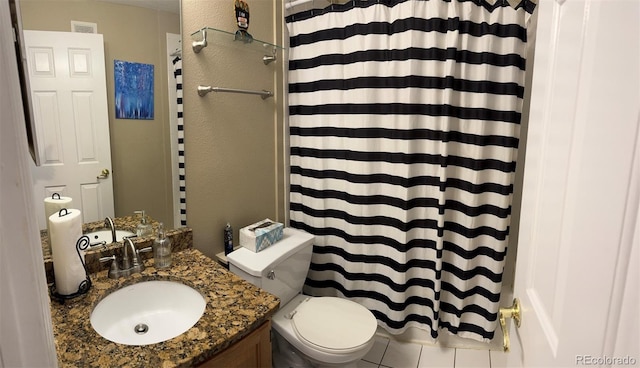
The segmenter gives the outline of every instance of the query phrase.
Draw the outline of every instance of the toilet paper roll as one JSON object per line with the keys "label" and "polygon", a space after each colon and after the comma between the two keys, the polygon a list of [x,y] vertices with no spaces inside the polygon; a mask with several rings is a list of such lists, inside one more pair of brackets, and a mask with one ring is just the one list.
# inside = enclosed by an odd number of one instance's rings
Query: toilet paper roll
{"label": "toilet paper roll", "polygon": [[[59,212],[63,208],[72,208],[72,198],[60,196],[58,193],[54,193],[51,197],[44,198],[45,221],[47,226],[47,235],[50,234],[49,224],[48,220],[51,215]],[[49,236],[49,245],[51,245],[50,239],[50,235]]]}
{"label": "toilet paper roll", "polygon": [[57,292],[62,295],[69,295],[77,292],[81,282],[86,279],[86,273],[83,266],[84,258],[84,251],[80,251],[82,260],[78,257],[76,246],[77,241],[82,235],[82,220],[81,211],[77,209],[67,209],[65,214],[65,210],[61,211],[62,216],[58,213],[52,214],[48,219],[50,234],[51,247],[55,281]]}
{"label": "toilet paper roll", "polygon": [[61,196],[57,193],[55,193],[50,197],[45,198],[44,201],[45,215],[47,219],[54,213],[58,213],[60,209],[65,208],[72,208],[72,198],[70,197]]}

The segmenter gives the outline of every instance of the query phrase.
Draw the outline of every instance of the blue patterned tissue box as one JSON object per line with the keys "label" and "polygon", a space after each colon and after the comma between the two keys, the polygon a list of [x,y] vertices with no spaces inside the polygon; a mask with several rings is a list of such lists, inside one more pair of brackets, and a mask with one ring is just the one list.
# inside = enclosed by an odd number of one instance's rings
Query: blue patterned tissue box
{"label": "blue patterned tissue box", "polygon": [[258,252],[265,249],[283,238],[283,224],[272,221],[268,219],[266,219],[240,229],[240,245],[254,252]]}

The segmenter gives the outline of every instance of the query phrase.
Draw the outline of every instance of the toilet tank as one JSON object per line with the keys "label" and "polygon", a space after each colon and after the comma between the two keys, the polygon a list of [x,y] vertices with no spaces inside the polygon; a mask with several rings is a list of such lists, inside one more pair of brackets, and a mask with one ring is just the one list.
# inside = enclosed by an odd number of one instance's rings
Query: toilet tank
{"label": "toilet tank", "polygon": [[301,230],[285,228],[282,239],[269,247],[257,253],[241,247],[227,255],[230,271],[257,286],[279,297],[281,306],[285,305],[295,296],[301,292],[310,266],[314,236]]}

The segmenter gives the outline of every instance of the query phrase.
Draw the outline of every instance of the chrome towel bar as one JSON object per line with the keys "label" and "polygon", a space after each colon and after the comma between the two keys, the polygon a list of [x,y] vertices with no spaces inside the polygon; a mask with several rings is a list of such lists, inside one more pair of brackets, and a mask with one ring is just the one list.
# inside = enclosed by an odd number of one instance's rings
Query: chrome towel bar
{"label": "chrome towel bar", "polygon": [[201,85],[197,87],[198,95],[202,97],[211,92],[221,92],[236,93],[247,94],[260,95],[263,100],[273,96],[273,92],[265,90],[259,91],[248,90],[225,88],[221,87],[203,86]]}

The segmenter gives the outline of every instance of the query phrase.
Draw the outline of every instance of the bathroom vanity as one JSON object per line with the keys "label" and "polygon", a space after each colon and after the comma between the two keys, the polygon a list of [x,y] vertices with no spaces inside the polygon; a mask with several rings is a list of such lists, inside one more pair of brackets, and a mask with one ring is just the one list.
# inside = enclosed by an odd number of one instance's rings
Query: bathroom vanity
{"label": "bathroom vanity", "polygon": [[[279,308],[279,298],[258,288],[228,271],[216,262],[195,249],[189,248],[173,254],[173,266],[166,270],[156,270],[153,266],[153,259],[146,259],[147,268],[140,273],[117,279],[108,279],[106,269],[91,275],[92,287],[87,294],[64,304],[51,301],[51,311],[56,349],[60,367],[122,367],[189,367],[196,366],[211,367],[215,366],[234,367],[271,367],[270,318]],[[164,280],[181,282],[200,292],[206,301],[205,311],[199,321],[185,333],[167,341],[143,346],[117,344],[102,337],[91,327],[90,318],[93,308],[109,293],[132,284],[152,280]]]}

